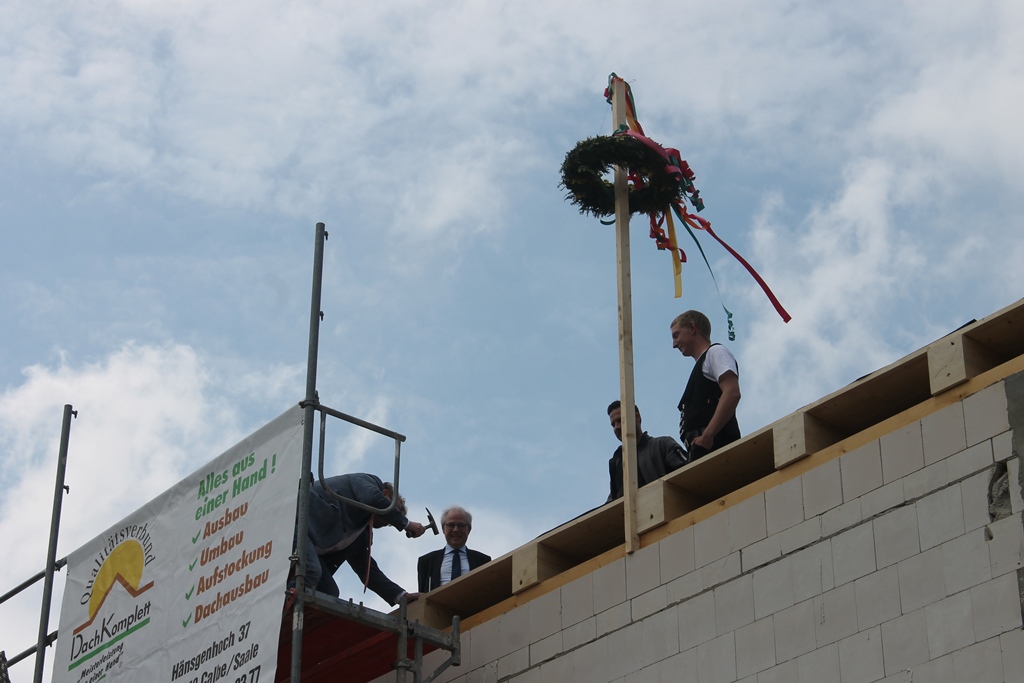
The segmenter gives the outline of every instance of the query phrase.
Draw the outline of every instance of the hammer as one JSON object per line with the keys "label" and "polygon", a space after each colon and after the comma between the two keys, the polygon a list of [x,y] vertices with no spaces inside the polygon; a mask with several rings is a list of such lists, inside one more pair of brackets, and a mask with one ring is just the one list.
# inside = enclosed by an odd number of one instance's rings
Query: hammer
{"label": "hammer", "polygon": [[[429,508],[425,508],[427,514],[428,524],[424,525],[425,529],[429,529],[433,531],[434,535],[438,535],[439,531],[438,527],[432,515],[429,510]],[[409,531],[406,532],[407,537],[412,537]]]}
{"label": "hammer", "polygon": [[438,527],[432,515],[429,510],[429,508],[425,508],[427,516],[428,522],[427,528],[431,529],[435,535],[439,535]]}

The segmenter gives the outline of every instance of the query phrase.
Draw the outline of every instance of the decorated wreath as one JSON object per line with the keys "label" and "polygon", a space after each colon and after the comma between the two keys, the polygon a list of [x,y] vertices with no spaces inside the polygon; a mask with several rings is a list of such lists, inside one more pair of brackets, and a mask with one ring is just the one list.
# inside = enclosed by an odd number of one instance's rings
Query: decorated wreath
{"label": "decorated wreath", "polygon": [[[612,72],[604,93],[607,103],[613,104],[613,84],[620,83],[625,96],[624,109],[625,122],[610,136],[591,137],[580,142],[566,155],[561,168],[561,186],[568,191],[565,198],[577,206],[580,212],[598,217],[614,216],[616,205],[614,185],[605,179],[613,165],[627,170],[628,208],[630,214],[648,214],[650,222],[650,235],[659,250],[669,250],[672,255],[676,298],[681,296],[681,267],[687,258],[677,242],[673,214],[677,217],[698,248],[717,286],[713,271],[695,232],[707,232],[744,266],[761,287],[785,322],[791,320],[789,315],[764,281],[747,261],[712,230],[710,221],[688,212],[686,205],[688,201],[698,213],[705,207],[694,182],[696,176],[677,149],[664,147],[646,136],[637,118],[635,103],[629,84]],[[731,312],[723,304],[729,327],[729,340],[735,339]],[[605,224],[616,222],[601,220]]]}
{"label": "decorated wreath", "polygon": [[630,135],[616,134],[588,138],[578,143],[566,156],[561,168],[562,180],[560,185],[568,191],[566,199],[577,205],[581,213],[589,213],[597,217],[613,216],[615,212],[614,186],[605,178],[613,165],[628,169],[630,178],[628,207],[631,214],[655,214],[664,212],[671,204],[682,199],[683,189],[678,178],[666,171],[666,158],[655,149]]}

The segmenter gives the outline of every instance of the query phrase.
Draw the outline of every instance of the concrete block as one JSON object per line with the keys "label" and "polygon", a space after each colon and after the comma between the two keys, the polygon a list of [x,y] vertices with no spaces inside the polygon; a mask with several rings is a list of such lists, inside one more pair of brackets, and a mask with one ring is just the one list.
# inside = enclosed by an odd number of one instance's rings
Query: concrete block
{"label": "concrete block", "polygon": [[639,596],[630,601],[631,609],[631,616],[633,621],[638,621],[646,618],[650,615],[665,609],[669,603],[667,596],[667,586],[659,586]]}
{"label": "concrete block", "polygon": [[907,475],[903,480],[904,495],[908,501],[912,501],[948,486],[952,480],[948,472],[948,460],[945,459]]}
{"label": "concrete block", "polygon": [[[508,679],[508,683],[542,683],[541,674],[542,670],[539,666],[537,669],[528,669],[517,676],[513,678]],[[460,683],[460,681],[454,681],[451,683]],[[563,657],[567,659],[570,657]]]}
{"label": "concrete block", "polygon": [[967,445],[970,446],[995,436],[1009,429],[1008,414],[1004,382],[1001,381],[965,398],[963,402],[967,441]]}
{"label": "concrete block", "polygon": [[657,586],[661,585],[660,570],[660,550],[657,543],[640,549],[625,557],[626,583],[626,598],[630,599],[647,592]]}
{"label": "concrete block", "polygon": [[921,664],[929,660],[927,622],[923,607],[881,624],[881,632],[885,674],[891,677],[901,671],[913,670]]}
{"label": "concrete block", "polygon": [[580,680],[575,678],[574,662],[578,653],[590,648],[595,647],[595,643],[570,653],[566,654],[544,663],[540,669],[540,679],[541,683],[564,683],[565,681]]}
{"label": "concrete block", "polygon": [[597,636],[601,637],[626,625],[631,622],[631,606],[629,602],[623,602],[596,615],[596,628]]}
{"label": "concrete block", "polygon": [[738,578],[720,586],[714,590],[716,621],[716,632],[718,636],[735,630],[754,621],[753,583],[751,576],[747,575]]}
{"label": "concrete block", "polygon": [[787,557],[753,572],[754,619],[762,619],[784,609],[791,607],[796,601],[794,595],[794,582],[791,557]]}
{"label": "concrete block", "polygon": [[500,619],[492,619],[477,626],[471,631],[472,645],[469,653],[463,653],[463,666],[468,666],[468,670],[473,670],[481,667],[490,662],[498,660],[503,655],[511,652],[517,648],[512,648],[503,652],[500,643]]}
{"label": "concrete block", "polygon": [[900,585],[901,610],[905,614],[942,599],[946,596],[943,572],[936,570],[941,567],[942,557],[941,548],[934,548],[900,562],[897,566]]}
{"label": "concrete block", "polygon": [[976,444],[947,458],[947,468],[951,480],[961,479],[969,475],[988,468],[993,462],[992,441],[989,439]]}
{"label": "concrete block", "polygon": [[675,610],[665,610],[645,618],[641,623],[641,661],[645,667],[675,655],[679,652],[679,627],[678,616]]}
{"label": "concrete block", "polygon": [[529,604],[512,609],[495,619],[499,622],[499,638],[501,642],[498,652],[498,657],[507,655],[518,649],[526,647],[530,644],[530,615]]}
{"label": "concrete block", "polygon": [[765,499],[767,532],[770,536],[802,522],[804,518],[802,490],[802,483],[800,478],[794,478],[768,490],[764,494]]}
{"label": "concrete block", "polygon": [[698,681],[710,683],[730,683],[736,680],[736,662],[734,634],[730,632],[698,646],[697,655]]}
{"label": "concrete block", "polygon": [[882,643],[880,628],[876,627],[858,633],[839,641],[838,646],[840,671],[842,683],[871,683],[880,679],[884,676],[884,669]]}
{"label": "concrete block", "polygon": [[697,650],[694,648],[668,658],[657,663],[651,667],[657,672],[655,679],[656,683],[670,683],[674,681],[698,681],[697,656]]}
{"label": "concrete block", "polygon": [[883,485],[879,440],[875,440],[855,450],[840,456],[839,462],[841,474],[844,501],[851,501]]}
{"label": "concrete block", "polygon": [[1005,681],[1024,681],[1024,631],[1018,629],[1001,634],[999,638],[1003,671]]}
{"label": "concrete block", "polygon": [[831,460],[805,473],[801,477],[805,520],[817,516],[843,503],[841,477],[838,460]]}
{"label": "concrete block", "polygon": [[944,489],[931,494],[917,501],[919,536],[922,551],[929,549],[963,534],[965,530],[962,500],[959,484],[955,484]]}
{"label": "concrete block", "polygon": [[737,676],[744,677],[751,676],[759,672],[770,668],[776,664],[773,619],[769,617],[740,628],[735,633],[736,669]]}
{"label": "concrete block", "polygon": [[703,576],[703,572],[699,570],[692,572],[672,581],[666,585],[666,598],[669,605],[691,597],[703,591],[704,589]]}
{"label": "concrete block", "polygon": [[826,540],[792,555],[794,598],[798,602],[805,599],[819,595],[834,588],[832,544],[830,540]]}
{"label": "concrete block", "polygon": [[873,572],[876,568],[874,547],[875,547],[872,524],[866,523],[842,533],[832,539],[833,571],[836,587],[849,582]]}
{"label": "concrete block", "polygon": [[639,670],[644,666],[641,658],[636,656],[624,656],[624,653],[641,653],[643,649],[643,629],[641,623],[634,623],[613,633],[603,641],[599,641],[596,645],[603,645],[606,652],[604,665],[599,671],[599,675],[585,680],[596,680],[602,678],[606,680],[613,680]]}
{"label": "concrete block", "polygon": [[974,619],[969,592],[963,592],[925,606],[930,659],[934,659],[968,646],[975,642],[973,623]]}
{"label": "concrete block", "polygon": [[916,505],[911,504],[891,511],[877,518],[872,521],[874,535],[876,564],[879,569],[894,564],[920,552],[920,545]]}
{"label": "concrete block", "polygon": [[[531,648],[522,648],[514,652],[501,658],[497,662],[496,673],[499,678],[506,678],[521,672],[528,668],[531,664],[530,651]],[[427,671],[426,666],[423,671]]]}
{"label": "concrete block", "polygon": [[665,584],[695,570],[695,556],[693,527],[688,527],[665,538],[658,543],[660,558],[660,567],[661,579]]}
{"label": "concrete block", "polygon": [[958,681],[968,681],[972,683],[1003,683],[1004,677],[999,639],[994,638],[965,647],[953,653],[953,659],[954,679]]}
{"label": "concrete block", "polygon": [[[920,681],[927,681],[930,683],[961,683],[954,679],[953,662],[953,656],[949,654],[936,659],[933,659],[920,665],[913,670],[913,677]],[[906,683],[914,683],[913,679]]]}
{"label": "concrete block", "polygon": [[995,462],[1001,462],[1006,460],[1013,456],[1013,446],[1012,441],[1013,431],[1009,430],[992,438],[993,457]]}
{"label": "concrete block", "polygon": [[773,535],[752,544],[740,551],[742,571],[747,572],[776,560],[782,556],[782,554],[779,535]]}
{"label": "concrete block", "polygon": [[561,611],[562,627],[565,628],[594,616],[594,603],[593,574],[588,574],[561,587],[559,591],[561,596]]}
{"label": "concrete block", "polygon": [[898,617],[901,615],[898,568],[894,565],[858,579],[855,583],[858,628],[861,632]]}
{"label": "concrete block", "polygon": [[775,631],[776,657],[779,663],[794,659],[813,650],[817,647],[815,633],[815,616],[813,600],[806,600],[787,609],[774,613],[772,618]]}
{"label": "concrete block", "polygon": [[814,598],[814,603],[816,620],[815,629],[816,642],[819,648],[836,642],[857,632],[856,599],[854,583],[848,583]]}
{"label": "concrete block", "polygon": [[497,661],[486,664],[480,668],[470,672],[467,677],[467,683],[497,683]]}
{"label": "concrete block", "polygon": [[903,477],[924,467],[923,443],[921,429],[921,423],[917,421],[880,438],[880,445],[882,464],[883,480],[886,484]]}
{"label": "concrete block", "polygon": [[904,480],[899,479],[867,493],[861,497],[862,514],[866,520],[885,511],[904,505],[906,499],[904,491]]}
{"label": "concrete block", "polygon": [[787,661],[758,674],[757,679],[757,683],[794,683],[799,681],[799,673],[796,659]]}
{"label": "concrete block", "polygon": [[766,524],[766,513],[765,498],[763,494],[758,494],[729,508],[728,512],[731,547],[731,552],[737,552],[767,537]]}
{"label": "concrete block", "polygon": [[784,555],[799,549],[804,548],[818,542],[822,536],[820,517],[815,516],[778,534],[781,549]]}
{"label": "concrete block", "polygon": [[742,570],[741,563],[741,554],[736,552],[705,566],[701,570],[703,583],[706,588],[712,588],[718,585],[726,582],[740,575]]}
{"label": "concrete block", "polygon": [[[512,678],[508,679],[507,683],[542,683],[542,677],[541,675],[542,669],[538,667],[539,668],[529,669]],[[458,683],[457,681],[453,681],[453,683]]]}
{"label": "concrete block", "polygon": [[947,596],[980,584],[992,578],[984,530],[978,529],[940,545],[942,553],[942,569]]}
{"label": "concrete block", "polygon": [[[586,645],[568,654],[571,662],[567,677],[561,681],[611,681],[615,679],[611,674],[613,656],[622,656],[617,653],[613,655],[610,650],[610,639],[602,639]],[[545,670],[549,664],[558,662],[565,656],[552,660],[548,664],[542,665],[542,680],[546,681]]]}
{"label": "concrete block", "polygon": [[626,602],[625,559],[620,559],[597,569],[593,573],[593,587],[594,613],[598,614],[614,606]]}
{"label": "concrete block", "polygon": [[958,402],[926,416],[921,420],[925,465],[930,465],[966,448],[966,433],[962,403]]}
{"label": "concrete block", "polygon": [[694,648],[716,637],[715,612],[714,594],[711,590],[689,600],[679,605],[677,611],[679,626],[679,648],[681,652]]}
{"label": "concrete block", "polygon": [[561,591],[552,591],[532,600],[523,607],[528,608],[529,616],[529,642],[534,643],[546,638],[561,630]]}
{"label": "concrete block", "polygon": [[841,678],[839,664],[838,648],[837,644],[833,643],[802,656],[797,659],[798,679],[799,683],[841,683]]}
{"label": "concrete block", "polygon": [[1020,461],[1019,457],[1013,457],[1006,461],[1008,475],[1009,489],[1011,500],[1011,509],[1014,514],[1021,514],[1024,510],[1024,491],[1022,491],[1021,483]]}
{"label": "concrete block", "polygon": [[974,619],[974,630],[976,639],[980,641],[996,636],[1013,629],[1021,629],[1022,623],[1020,591],[1016,573],[1009,573],[995,578],[971,589],[970,593]]}
{"label": "concrete block", "polygon": [[862,522],[861,501],[858,497],[823,513],[821,517],[823,536],[830,536],[857,525]]}
{"label": "concrete block", "polygon": [[693,528],[694,532],[695,562],[697,567],[703,567],[728,555],[731,551],[731,540],[729,534],[729,519],[727,513],[719,513],[696,524]]}
{"label": "concrete block", "polygon": [[562,633],[564,651],[568,651],[595,640],[597,636],[596,623],[596,617],[591,617],[565,628]]}
{"label": "concrete block", "polygon": [[1020,518],[1016,515],[998,520],[987,526],[988,534],[989,558],[993,577],[1024,567],[1024,530],[1021,526]]}

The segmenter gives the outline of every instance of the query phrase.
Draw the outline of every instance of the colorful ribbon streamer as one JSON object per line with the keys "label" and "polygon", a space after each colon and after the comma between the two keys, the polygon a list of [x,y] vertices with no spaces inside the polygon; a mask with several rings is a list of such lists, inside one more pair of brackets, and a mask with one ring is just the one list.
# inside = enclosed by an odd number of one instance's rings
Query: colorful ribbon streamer
{"label": "colorful ribbon streamer", "polygon": [[[681,264],[686,262],[685,252],[678,246],[672,212],[678,217],[698,248],[710,273],[728,322],[728,337],[730,341],[736,340],[732,314],[725,305],[712,267],[693,230],[705,231],[724,247],[750,274],[763,290],[785,323],[789,323],[791,317],[763,279],[745,259],[713,231],[710,222],[686,211],[685,204],[680,200],[676,200],[660,214],[650,214],[651,236],[659,250],[669,249],[672,253],[675,290],[675,298],[681,298]],[[613,81],[623,81],[626,97],[626,124],[613,134],[630,136],[659,153],[666,163],[664,171],[680,183],[683,196],[692,204],[697,212],[703,210],[704,204],[694,183],[695,175],[677,149],[664,147],[646,136],[637,118],[635,103],[630,85],[613,73],[609,75],[608,84],[604,94],[608,103],[612,103]],[[637,174],[631,172],[627,179],[637,187],[643,187],[643,179]],[[661,227],[667,224],[668,234]]]}

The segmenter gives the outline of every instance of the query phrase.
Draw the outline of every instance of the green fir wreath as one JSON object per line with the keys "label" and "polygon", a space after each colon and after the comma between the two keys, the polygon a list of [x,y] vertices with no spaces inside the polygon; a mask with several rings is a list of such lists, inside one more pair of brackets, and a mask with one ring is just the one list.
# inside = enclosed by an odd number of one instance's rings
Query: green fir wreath
{"label": "green fir wreath", "polygon": [[590,213],[596,217],[613,216],[615,212],[614,186],[604,178],[612,166],[622,166],[640,178],[643,186],[639,188],[629,185],[629,214],[662,213],[674,201],[683,198],[680,182],[664,170],[667,162],[657,151],[632,137],[624,135],[588,137],[566,154],[562,167],[562,180],[560,185],[568,191],[565,198],[577,206],[582,214]]}

